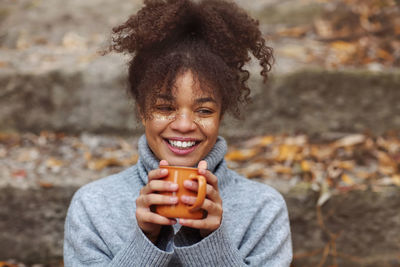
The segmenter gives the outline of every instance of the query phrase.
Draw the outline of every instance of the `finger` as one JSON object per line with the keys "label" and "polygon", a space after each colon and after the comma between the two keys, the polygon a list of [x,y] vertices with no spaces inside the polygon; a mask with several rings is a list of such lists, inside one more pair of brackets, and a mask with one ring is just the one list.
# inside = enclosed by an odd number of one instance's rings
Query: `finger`
{"label": "finger", "polygon": [[169,196],[158,194],[146,194],[148,195],[143,195],[138,197],[137,202],[139,206],[148,208],[149,207],[153,205],[173,205],[178,203],[178,197],[174,196]]}
{"label": "finger", "polygon": [[222,211],[222,205],[221,205],[218,203],[212,201],[208,199],[205,199],[201,207],[200,208],[207,211],[209,213],[207,214],[220,213],[218,212]]}
{"label": "finger", "polygon": [[[202,205],[201,207],[200,205],[200,209],[206,210],[209,213],[217,212],[221,210],[222,210],[222,206],[217,203],[219,202],[214,202],[208,199],[205,199]],[[181,202],[187,205],[191,205],[190,206],[194,204],[196,200],[196,198],[191,196],[181,196],[180,199]]]}
{"label": "finger", "polygon": [[215,218],[209,219],[207,218],[199,220],[193,219],[183,219],[179,218],[179,223],[183,226],[189,227],[191,228],[200,229],[205,230],[203,229],[210,230],[215,230],[220,226],[221,220],[216,217]]}
{"label": "finger", "polygon": [[[220,198],[218,191],[214,189],[214,187],[208,184],[206,186],[206,197],[213,201],[217,201],[221,199]],[[185,180],[187,181],[184,181],[184,186],[185,188],[194,192],[197,192],[198,190],[198,183],[194,181],[189,180]]]}
{"label": "finger", "polygon": [[136,214],[136,218],[141,221],[148,223],[151,223],[161,225],[171,225],[176,224],[177,221],[175,219],[171,219],[160,215],[149,211],[144,209],[137,209]]}
{"label": "finger", "polygon": [[180,201],[185,204],[188,205],[193,205],[196,201],[196,197],[184,195],[180,197]]}
{"label": "finger", "polygon": [[202,174],[206,179],[208,184],[212,185],[215,189],[216,190],[218,191],[219,190],[218,187],[218,179],[213,173],[208,170],[206,170],[204,174]]}
{"label": "finger", "polygon": [[159,168],[160,169],[151,170],[148,174],[148,181],[150,182],[151,180],[164,178],[165,177],[168,175],[168,171],[167,169],[163,169]]}
{"label": "finger", "polygon": [[157,191],[158,192],[172,192],[177,191],[179,187],[178,184],[169,181],[157,180],[152,180],[146,185],[144,190],[141,192],[144,194],[149,194],[149,193]]}
{"label": "finger", "polygon": [[192,191],[197,192],[198,190],[198,182],[190,180],[185,180],[183,183],[184,187],[189,190]]}

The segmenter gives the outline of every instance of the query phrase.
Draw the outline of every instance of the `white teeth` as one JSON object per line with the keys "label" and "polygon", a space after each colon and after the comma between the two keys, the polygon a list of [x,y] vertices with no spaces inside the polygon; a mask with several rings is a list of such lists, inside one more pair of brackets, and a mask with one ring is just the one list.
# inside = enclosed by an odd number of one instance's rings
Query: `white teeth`
{"label": "white teeth", "polygon": [[197,143],[194,141],[180,141],[168,140],[171,145],[178,148],[188,148],[193,146]]}

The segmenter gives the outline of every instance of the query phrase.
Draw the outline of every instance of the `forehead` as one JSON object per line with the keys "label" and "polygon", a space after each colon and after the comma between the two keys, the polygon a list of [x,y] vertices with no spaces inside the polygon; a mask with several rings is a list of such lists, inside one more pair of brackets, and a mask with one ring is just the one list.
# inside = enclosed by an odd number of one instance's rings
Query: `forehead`
{"label": "forehead", "polygon": [[169,101],[175,101],[179,99],[188,100],[194,100],[203,99],[207,99],[214,102],[218,101],[218,93],[216,89],[208,82],[193,75],[191,71],[187,71],[177,76],[172,87],[172,88],[163,87],[156,95],[157,99]]}

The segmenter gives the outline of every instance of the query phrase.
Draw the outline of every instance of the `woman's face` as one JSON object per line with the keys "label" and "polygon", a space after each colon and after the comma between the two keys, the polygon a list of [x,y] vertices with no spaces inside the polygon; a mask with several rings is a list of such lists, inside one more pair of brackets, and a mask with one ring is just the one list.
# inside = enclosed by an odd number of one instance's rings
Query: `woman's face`
{"label": "woman's face", "polygon": [[160,160],[167,160],[170,165],[183,166],[194,166],[208,154],[216,142],[221,118],[221,99],[204,90],[200,90],[200,83],[195,81],[191,71],[187,71],[178,77],[172,95],[161,92],[158,96],[150,118],[142,121],[145,128],[145,132],[148,143],[155,156]]}

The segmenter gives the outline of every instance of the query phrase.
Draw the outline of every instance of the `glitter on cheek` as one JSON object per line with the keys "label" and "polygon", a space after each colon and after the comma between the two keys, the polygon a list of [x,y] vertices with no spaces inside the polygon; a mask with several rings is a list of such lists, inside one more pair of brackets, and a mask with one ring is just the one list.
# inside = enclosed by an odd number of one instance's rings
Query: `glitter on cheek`
{"label": "glitter on cheek", "polygon": [[202,128],[209,128],[215,126],[215,122],[213,118],[196,118],[195,117],[194,122]]}
{"label": "glitter on cheek", "polygon": [[172,121],[176,119],[176,115],[174,114],[168,115],[154,114],[153,116],[153,120],[162,121]]}

